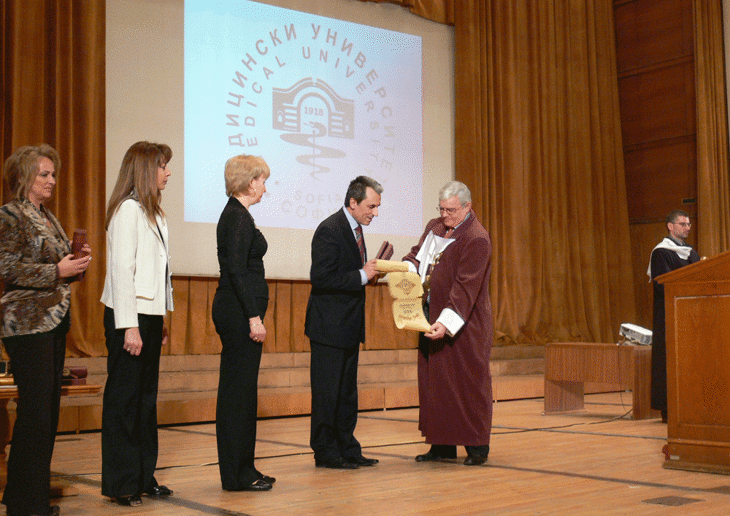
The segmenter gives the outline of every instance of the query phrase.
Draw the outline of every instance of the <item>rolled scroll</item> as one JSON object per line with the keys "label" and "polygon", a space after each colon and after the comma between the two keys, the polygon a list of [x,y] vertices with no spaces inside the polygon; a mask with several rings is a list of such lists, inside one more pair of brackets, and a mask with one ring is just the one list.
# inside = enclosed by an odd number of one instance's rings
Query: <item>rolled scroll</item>
{"label": "rolled scroll", "polygon": [[376,269],[381,273],[403,272],[407,272],[409,269],[408,264],[405,262],[387,260],[377,259],[376,262]]}

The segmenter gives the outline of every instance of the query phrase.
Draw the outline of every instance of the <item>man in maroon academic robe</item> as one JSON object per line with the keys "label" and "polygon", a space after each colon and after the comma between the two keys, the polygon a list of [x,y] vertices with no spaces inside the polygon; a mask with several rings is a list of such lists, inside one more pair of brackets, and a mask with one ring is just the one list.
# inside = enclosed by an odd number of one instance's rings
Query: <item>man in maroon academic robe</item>
{"label": "man in maroon academic robe", "polygon": [[488,459],[492,420],[492,389],[489,362],[491,353],[493,330],[489,285],[491,265],[491,244],[489,235],[471,208],[471,195],[465,184],[451,180],[439,192],[439,218],[429,221],[419,242],[404,259],[419,273],[427,289],[425,311],[431,325],[430,332],[421,335],[419,343],[418,374],[420,413],[418,426],[431,448],[427,453],[415,457],[418,462],[456,458],[456,445],[465,445],[467,453],[465,465],[481,465]]}

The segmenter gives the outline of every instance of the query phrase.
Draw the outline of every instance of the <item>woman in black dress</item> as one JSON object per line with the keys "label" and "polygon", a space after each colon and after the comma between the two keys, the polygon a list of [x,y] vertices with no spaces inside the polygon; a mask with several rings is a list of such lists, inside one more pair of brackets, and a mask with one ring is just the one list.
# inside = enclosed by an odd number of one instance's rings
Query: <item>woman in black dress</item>
{"label": "woman in black dress", "polygon": [[269,167],[261,157],[238,155],[229,159],[225,166],[225,186],[229,200],[222,213],[217,226],[217,241],[220,279],[213,303],[212,315],[216,330],[220,337],[222,344],[216,420],[217,442],[222,489],[232,491],[269,491],[276,479],[260,473],[254,466],[257,416],[257,383],[263,344],[267,332],[262,322],[268,305],[268,286],[265,279],[263,257],[267,250],[267,243],[263,235],[256,227],[249,210],[250,206],[259,202],[266,191],[265,183],[270,174]]}

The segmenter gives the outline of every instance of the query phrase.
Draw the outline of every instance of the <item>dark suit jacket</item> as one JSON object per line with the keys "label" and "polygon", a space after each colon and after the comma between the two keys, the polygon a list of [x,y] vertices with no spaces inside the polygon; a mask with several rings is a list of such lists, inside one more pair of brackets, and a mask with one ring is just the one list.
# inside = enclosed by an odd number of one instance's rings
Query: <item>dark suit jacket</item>
{"label": "dark suit jacket", "polygon": [[313,237],[311,246],[312,263],[310,273],[312,288],[307,308],[305,327],[305,333],[312,341],[340,348],[356,347],[365,340],[365,288],[361,283],[361,276],[359,271],[363,265],[355,238],[344,211],[341,209],[320,223]]}

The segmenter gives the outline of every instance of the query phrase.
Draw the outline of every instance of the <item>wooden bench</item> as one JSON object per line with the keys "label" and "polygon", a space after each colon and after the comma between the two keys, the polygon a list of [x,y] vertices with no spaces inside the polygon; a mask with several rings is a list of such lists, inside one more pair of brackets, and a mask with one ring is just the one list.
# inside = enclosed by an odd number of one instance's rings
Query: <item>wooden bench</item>
{"label": "wooden bench", "polygon": [[546,347],[544,393],[544,414],[551,414],[584,410],[584,383],[589,382],[605,384],[621,390],[633,390],[633,418],[638,420],[659,417],[659,413],[650,408],[651,352],[651,347],[626,344],[584,343],[566,342],[564,343],[548,343]]}

